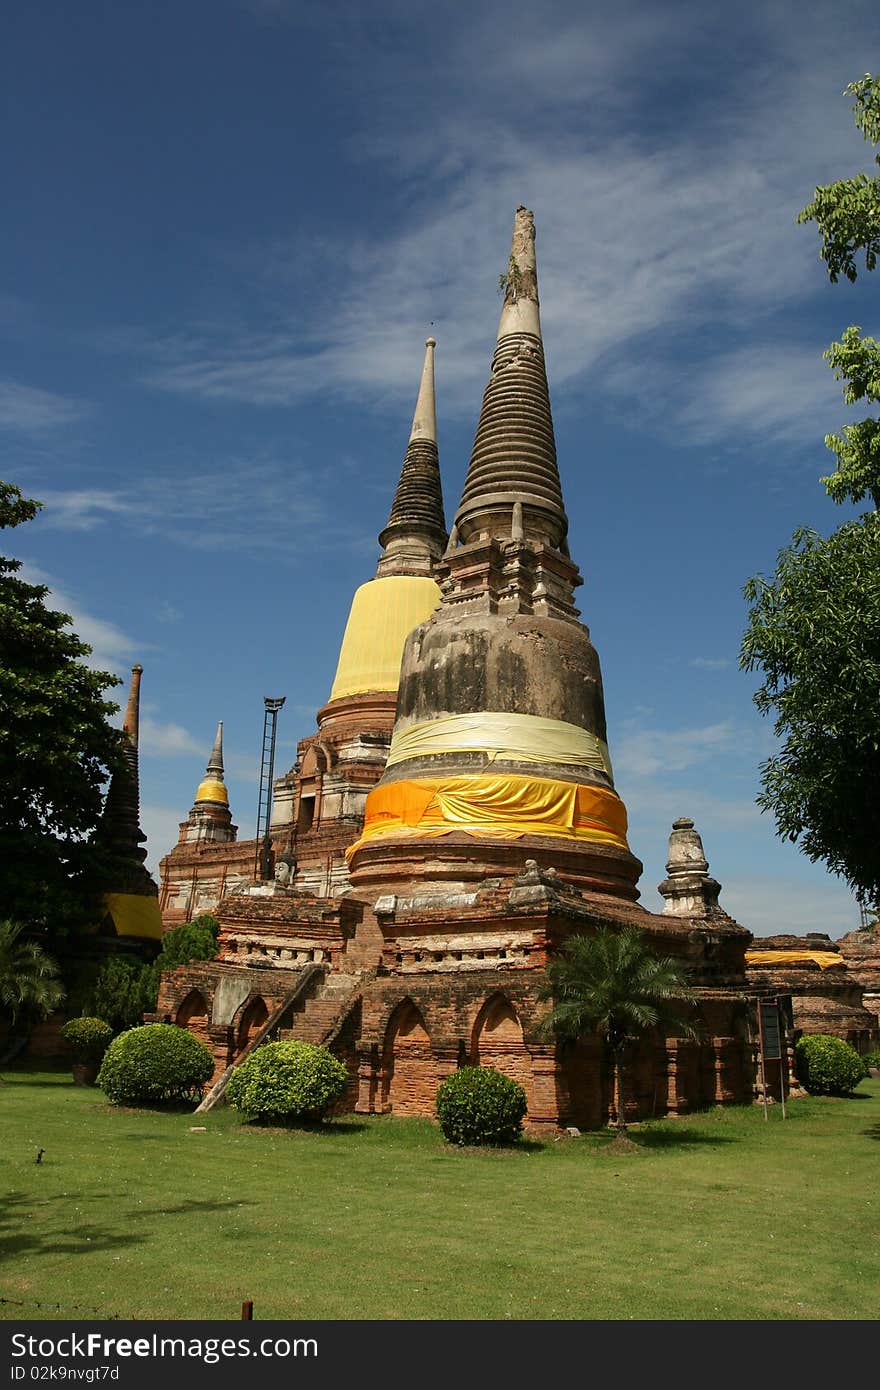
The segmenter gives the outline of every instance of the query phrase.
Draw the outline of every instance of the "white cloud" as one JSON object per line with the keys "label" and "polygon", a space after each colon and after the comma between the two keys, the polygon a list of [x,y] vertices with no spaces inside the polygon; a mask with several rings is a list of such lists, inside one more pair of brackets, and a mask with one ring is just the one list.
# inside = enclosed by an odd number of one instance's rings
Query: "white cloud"
{"label": "white cloud", "polygon": [[760,937],[777,934],[803,935],[809,932],[823,932],[835,939],[859,926],[858,908],[846,885],[833,879],[808,881],[801,879],[781,877],[740,876],[725,884],[721,901],[726,911]]}
{"label": "white cloud", "polygon": [[696,657],[690,659],[687,664],[691,667],[709,670],[722,670],[730,667],[732,663],[729,658],[718,658]]}
{"label": "white cloud", "polygon": [[614,752],[615,777],[649,777],[657,773],[679,772],[700,762],[731,746],[734,735],[733,725],[729,720],[712,725],[674,730],[646,729],[625,731],[616,741]]}
{"label": "white cloud", "polygon": [[54,610],[66,613],[71,617],[73,631],[92,648],[91,656],[84,658],[84,663],[93,669],[109,670],[118,674],[126,674],[134,657],[143,647],[114,624],[87,611],[78,601],[55,584],[51,575],[28,562],[21,562],[20,577],[28,583],[47,586],[50,592],[46,599],[47,605]]}
{"label": "white cloud", "polygon": [[41,515],[47,525],[64,529],[88,531],[111,519],[142,514],[144,510],[143,505],[136,496],[101,488],[61,490],[49,488],[42,490],[41,499],[44,509]]}
{"label": "white cloud", "polygon": [[808,348],[786,342],[756,343],[719,356],[692,373],[690,400],[676,410],[675,423],[693,443],[707,443],[745,436],[784,443],[822,439],[824,434],[853,416],[853,410],[842,402],[841,391],[822,356],[823,347],[818,344]]}
{"label": "white cloud", "polygon": [[41,436],[82,419],[90,410],[89,403],[3,378],[0,382],[0,429],[29,436]]}
{"label": "white cloud", "polygon": [[162,757],[171,757],[181,755],[201,755],[204,751],[203,747],[188,730],[173,722],[162,723],[142,711],[139,723],[139,747],[141,752],[150,755]]}
{"label": "white cloud", "polygon": [[[324,475],[314,469],[268,458],[240,459],[217,459],[215,468],[187,470],[181,466],[174,471],[174,509],[168,507],[168,479],[163,475],[143,476],[136,488],[42,489],[42,524],[60,529],[89,530],[103,526],[128,527],[185,545],[189,549],[230,552],[281,551],[292,561],[330,543],[353,549],[375,549],[375,538],[338,515],[338,471]],[[177,610],[169,603],[163,611],[162,621],[174,621]]]}
{"label": "white cloud", "polygon": [[[858,48],[828,20],[823,33],[812,15],[794,43],[790,25],[772,5],[718,21],[746,56],[723,93],[693,67],[694,47],[705,43],[705,14],[682,5],[691,22],[671,25],[667,14],[645,4],[615,9],[550,3],[540,11],[513,0],[459,14],[454,27],[418,8],[388,5],[389,29],[382,37],[356,6],[344,6],[351,44],[331,50],[333,74],[359,84],[367,70],[384,97],[352,147],[359,161],[391,166],[408,179],[408,202],[377,231],[367,217],[338,242],[300,230],[288,241],[252,247],[239,268],[267,324],[255,334],[253,319],[202,324],[155,340],[142,378],[161,390],[259,405],[291,405],[320,390],[400,409],[415,393],[421,341],[429,324],[438,339],[438,391],[443,413],[473,416],[488,369],[498,274],[505,264],[513,208],[523,200],[537,213],[542,304],[555,393],[591,378],[637,402],[637,414],[658,411],[693,442],[727,438],[734,424],[786,443],[813,434],[836,390],[817,349],[769,343],[747,350],[731,340],[822,288],[814,229],[795,227],[794,217],[819,179],[860,159],[847,106],[838,96]],[[417,78],[417,102],[402,59],[418,23],[421,43],[430,42],[431,23],[442,24],[442,40],[432,50],[432,84]],[[662,128],[646,119],[668,108],[668,86],[686,95],[679,120]],[[714,341],[700,340],[700,371],[675,366],[693,356],[695,335],[712,330]],[[308,25],[309,16],[276,0],[271,13]],[[667,101],[652,107],[658,89]]]}
{"label": "white cloud", "polygon": [[616,779],[616,787],[628,808],[634,830],[647,849],[648,843],[665,845],[674,820],[686,816],[694,820],[698,831],[706,834],[706,850],[708,855],[721,832],[755,831],[760,827],[762,814],[753,799],[746,797],[718,796],[700,786],[691,784],[683,785],[663,779],[656,785],[648,779],[628,782],[624,779]]}
{"label": "white cloud", "polygon": [[146,803],[141,805],[140,816],[141,827],[147,838],[147,855],[146,866],[159,882],[158,862],[178,843],[179,825],[186,817],[188,806],[182,813],[180,808],[175,808],[153,803]]}

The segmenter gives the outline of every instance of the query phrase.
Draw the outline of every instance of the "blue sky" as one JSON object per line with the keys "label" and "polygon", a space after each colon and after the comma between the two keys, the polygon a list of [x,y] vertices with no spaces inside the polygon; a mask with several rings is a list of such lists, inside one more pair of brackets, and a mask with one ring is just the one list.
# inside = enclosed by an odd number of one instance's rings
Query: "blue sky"
{"label": "blue sky", "polygon": [[630,810],[632,850],[645,862],[641,900],[656,909],[672,818],[695,817],[726,908],[756,932],[851,929],[858,917],[846,887],[775,838],[773,822],[754,808],[758,763],[773,750],[772,728],[751,707],[755,678],[737,671],[745,579],[770,570],[796,525],[829,531],[845,519],[816,482],[833,462],[821,441],[848,416],[821,352],[851,322],[878,333],[878,280],[828,286],[814,229],[794,223],[816,184],[870,168],[870,152],[853,126],[845,84],[880,67],[880,28],[873,3],[796,4],[385,3],[201,0],[69,4],[67,0],[34,0],[7,13],[0,76],[6,131],[0,247],[0,433],[4,476],[47,504],[39,519],[4,539],[94,647],[94,663],[122,674],[143,663],[142,816],[153,866],[175,841],[223,717],[232,810],[243,837],[254,834],[263,695],[285,695],[279,762],[286,767],[329,692],[351,593],[373,570],[406,442],[427,331],[437,336],[438,431],[448,517],[458,502],[492,352],[514,207],[535,210],[544,336],[572,551],[586,578],[579,600],[602,663],[616,783]]}

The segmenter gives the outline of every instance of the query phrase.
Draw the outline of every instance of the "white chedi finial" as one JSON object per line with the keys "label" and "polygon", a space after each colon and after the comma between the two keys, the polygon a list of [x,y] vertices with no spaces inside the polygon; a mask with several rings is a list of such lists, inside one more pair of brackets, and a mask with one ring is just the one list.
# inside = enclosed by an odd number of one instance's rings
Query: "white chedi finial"
{"label": "white chedi finial", "polygon": [[521,205],[516,211],[510,253],[505,279],[505,296],[498,327],[498,341],[510,334],[528,333],[541,339],[541,330],[537,283],[534,218],[532,212]]}
{"label": "white chedi finial", "polygon": [[217,779],[222,781],[224,772],[223,757],[223,720],[219,721],[210,759],[207,765],[207,773],[216,775]]}
{"label": "white chedi finial", "polygon": [[434,352],[436,340],[429,336],[426,340],[426,351],[410,436],[410,440],[437,442],[434,366]]}

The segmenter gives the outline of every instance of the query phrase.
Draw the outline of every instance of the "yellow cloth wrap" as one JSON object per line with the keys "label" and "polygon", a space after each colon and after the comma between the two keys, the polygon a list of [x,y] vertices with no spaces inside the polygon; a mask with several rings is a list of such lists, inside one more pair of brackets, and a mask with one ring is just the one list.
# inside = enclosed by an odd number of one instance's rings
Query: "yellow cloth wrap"
{"label": "yellow cloth wrap", "polygon": [[816,963],[823,969],[846,965],[844,958],[838,953],[825,951],[771,950],[746,950],[745,957],[747,965],[795,965],[809,963]]}
{"label": "yellow cloth wrap", "polygon": [[410,632],[430,617],[440,601],[440,591],[433,579],[416,576],[397,576],[372,580],[359,587],[354,595],[344,635],[330,701],[366,691],[397,691],[404,643]]}
{"label": "yellow cloth wrap", "polygon": [[626,850],[626,808],[614,791],[599,787],[514,775],[420,779],[377,786],[367,796],[364,828],[360,839],[345,852],[349,860],[362,845],[387,835],[434,837],[462,830],[470,835],[504,839],[535,835],[609,843]]}
{"label": "yellow cloth wrap", "polygon": [[577,764],[602,770],[611,778],[612,774],[607,745],[593,733],[564,721],[519,714],[495,712],[477,712],[461,715],[441,717],[398,730],[393,735],[387,766],[424,755],[478,751],[486,753],[490,761],[519,759],[536,764]]}
{"label": "yellow cloth wrap", "polygon": [[228,805],[228,793],[224,783],[214,779],[205,779],[198,786],[194,803],[210,802]]}
{"label": "yellow cloth wrap", "polygon": [[162,921],[157,897],[144,895],[109,893],[104,898],[105,906],[113,920],[117,935],[121,937],[134,937],[144,939],[161,940],[163,935]]}

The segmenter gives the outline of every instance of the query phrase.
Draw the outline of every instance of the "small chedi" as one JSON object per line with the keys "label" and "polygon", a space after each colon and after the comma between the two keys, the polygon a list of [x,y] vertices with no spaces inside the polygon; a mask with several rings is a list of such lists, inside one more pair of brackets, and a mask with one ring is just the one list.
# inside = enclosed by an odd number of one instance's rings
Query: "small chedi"
{"label": "small chedi", "polygon": [[187,819],[180,824],[178,845],[160,861],[161,892],[160,905],[165,930],[178,925],[204,912],[213,912],[223,895],[253,878],[255,862],[255,842],[237,842],[237,826],[233,824],[224,777],[223,750],[223,724],[220,720],[205,776],[197,788],[194,802]]}
{"label": "small chedi", "polygon": [[328,702],[317,714],[317,731],[299,744],[295,767],[276,784],[273,878],[254,878],[255,842],[233,885],[231,846],[214,832],[230,823],[208,806],[227,806],[216,787],[195,804],[175,850],[162,862],[167,922],[217,898],[221,955],[163,976],[157,1017],[189,1026],[208,1039],[215,1055],[215,1095],[229,1069],[266,1036],[326,1043],[349,1068],[348,1106],[362,1113],[433,1114],[437,1084],[460,1064],[492,1065],[523,1083],[531,1126],[600,1126],[615,1110],[612,1081],[598,1036],[562,1048],[542,1031],[544,967],[572,934],[635,924],[651,948],[688,966],[696,991],[695,1040],[657,1031],[631,1052],[628,1119],[753,1098],[756,1078],[754,1011],[757,998],[778,991],[747,975],[745,952],[752,935],[725,913],[691,820],[673,826],[662,915],[638,905],[639,862],[628,845],[626,810],[614,787],[599,659],[573,599],[582,579],[570,551],[544,359],[532,214],[522,207],[516,215],[498,336],[462,496],[447,536],[437,448],[432,339],[428,340],[413,425],[375,576],[355,593]]}

